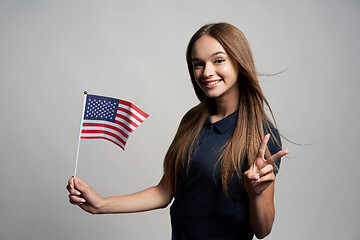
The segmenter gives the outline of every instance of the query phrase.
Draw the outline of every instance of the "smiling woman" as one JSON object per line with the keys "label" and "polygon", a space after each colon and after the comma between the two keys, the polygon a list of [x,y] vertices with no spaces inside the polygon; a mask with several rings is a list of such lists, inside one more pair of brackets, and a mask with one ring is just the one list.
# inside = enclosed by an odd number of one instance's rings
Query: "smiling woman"
{"label": "smiling woman", "polygon": [[164,160],[164,174],[158,185],[134,194],[107,198],[102,198],[87,184],[79,178],[69,180],[67,188],[70,193],[70,202],[93,214],[106,213],[127,213],[152,210],[165,207],[174,199],[170,210],[172,229],[172,240],[199,239],[252,239],[254,234],[259,238],[263,238],[270,233],[275,215],[273,199],[275,176],[280,165],[280,158],[288,153],[287,149],[281,150],[281,141],[277,130],[265,113],[264,106],[265,104],[271,109],[259,85],[251,51],[246,39],[240,30],[228,23],[217,23],[203,26],[192,36],[187,49],[187,61],[189,72],[194,89],[200,103],[186,113],[170,146]]}
{"label": "smiling woman", "polygon": [[229,57],[220,43],[215,39],[209,36],[204,35],[195,42],[192,51],[192,59],[194,76],[199,87],[203,90],[207,97],[212,98],[218,98],[218,100],[223,99],[222,101],[227,101],[223,98],[235,99],[239,99],[239,89],[236,84],[237,83],[239,68],[237,64]]}

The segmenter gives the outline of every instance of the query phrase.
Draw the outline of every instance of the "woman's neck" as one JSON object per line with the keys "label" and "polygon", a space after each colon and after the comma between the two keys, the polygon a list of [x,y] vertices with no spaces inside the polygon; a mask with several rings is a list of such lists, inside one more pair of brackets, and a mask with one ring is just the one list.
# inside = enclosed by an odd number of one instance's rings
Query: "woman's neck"
{"label": "woman's neck", "polygon": [[239,107],[239,99],[238,97],[236,98],[230,98],[226,99],[222,98],[217,98],[215,99],[216,105],[216,110],[215,114],[211,116],[211,122],[216,122],[226,117],[236,111]]}

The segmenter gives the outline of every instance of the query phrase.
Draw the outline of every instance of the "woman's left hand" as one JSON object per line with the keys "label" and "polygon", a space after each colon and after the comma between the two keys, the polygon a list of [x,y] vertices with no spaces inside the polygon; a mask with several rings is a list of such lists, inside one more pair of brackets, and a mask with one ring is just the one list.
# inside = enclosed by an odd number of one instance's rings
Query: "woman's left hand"
{"label": "woman's left hand", "polygon": [[275,176],[273,172],[273,168],[272,164],[282,157],[286,155],[289,151],[286,149],[281,150],[266,160],[264,157],[267,144],[271,134],[267,134],[263,139],[260,146],[258,153],[253,165],[244,173],[244,186],[247,192],[252,195],[259,195],[275,180]]}

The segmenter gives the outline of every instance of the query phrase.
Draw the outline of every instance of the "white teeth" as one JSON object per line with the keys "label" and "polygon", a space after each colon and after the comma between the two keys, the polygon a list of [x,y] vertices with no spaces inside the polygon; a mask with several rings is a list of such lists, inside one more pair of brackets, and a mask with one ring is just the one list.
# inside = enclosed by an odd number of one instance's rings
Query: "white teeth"
{"label": "white teeth", "polygon": [[216,80],[218,81],[205,82],[204,84],[208,86],[210,86],[216,84],[220,82],[220,80]]}

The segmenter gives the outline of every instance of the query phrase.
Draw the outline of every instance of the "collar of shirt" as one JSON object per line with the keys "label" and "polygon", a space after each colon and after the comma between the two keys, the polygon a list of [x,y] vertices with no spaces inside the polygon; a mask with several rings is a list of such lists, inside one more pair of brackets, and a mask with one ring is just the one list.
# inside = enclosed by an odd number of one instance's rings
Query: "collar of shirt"
{"label": "collar of shirt", "polygon": [[238,110],[236,111],[224,118],[214,123],[211,122],[210,115],[208,117],[205,124],[206,126],[211,128],[212,127],[220,134],[222,134],[229,130],[229,129],[234,127],[236,125],[238,114]]}

